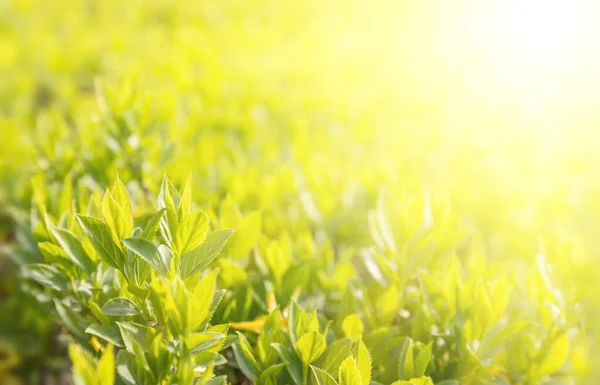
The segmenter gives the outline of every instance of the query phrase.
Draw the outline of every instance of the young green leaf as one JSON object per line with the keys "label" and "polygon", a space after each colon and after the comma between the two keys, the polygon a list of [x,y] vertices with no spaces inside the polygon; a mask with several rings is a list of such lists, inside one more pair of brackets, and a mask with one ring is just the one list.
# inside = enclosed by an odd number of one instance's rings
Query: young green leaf
{"label": "young green leaf", "polygon": [[[434,385],[432,381],[429,377],[421,377],[419,378],[413,378],[407,381],[403,380],[396,381],[391,385]],[[444,381],[439,383],[436,385],[441,385],[442,383],[446,383],[446,381]]]}
{"label": "young green leaf", "polygon": [[565,331],[562,330],[557,332],[555,336],[551,336],[552,339],[548,346],[539,357],[537,372],[540,377],[550,375],[558,371],[564,364],[567,359],[569,350],[569,341]]}
{"label": "young green leaf", "polygon": [[84,349],[77,345],[71,344],[69,347],[69,356],[71,360],[73,368],[72,370],[73,374],[73,385],[87,385],[96,383],[96,372],[94,360]]}
{"label": "young green leaf", "polygon": [[94,270],[94,264],[85,251],[81,243],[74,234],[67,230],[55,228],[51,231],[71,261],[79,267],[88,273],[92,273]]}
{"label": "young green leaf", "polygon": [[258,364],[252,352],[252,348],[246,339],[242,334],[238,332],[238,342],[234,343],[232,346],[236,361],[244,374],[247,378],[252,379],[260,374],[260,369]]}
{"label": "young green leaf", "polygon": [[179,268],[179,273],[182,279],[185,279],[209,265],[218,255],[232,233],[232,230],[219,230],[211,232],[200,246],[188,252],[181,257]]}
{"label": "young green leaf", "polygon": [[116,326],[112,327],[104,326],[96,323],[89,326],[85,331],[85,333],[99,337],[108,342],[116,346],[120,347],[124,347],[124,346],[119,330]]}
{"label": "young green leaf", "polygon": [[141,237],[151,242],[160,224],[160,222],[164,214],[165,209],[160,209],[154,214],[152,216],[148,221],[142,232]]}
{"label": "young green leaf", "polygon": [[226,337],[226,335],[222,333],[208,331],[206,332],[195,333],[188,337],[187,343],[191,348],[191,354],[195,355],[216,345],[220,341]]}
{"label": "young green leaf", "polygon": [[347,357],[351,355],[352,341],[348,338],[344,338],[329,344],[314,365],[324,370],[329,373],[337,373],[341,364]]}
{"label": "young green leaf", "polygon": [[22,267],[22,269],[24,276],[34,280],[42,285],[58,291],[67,291],[70,287],[68,278],[64,275],[54,266],[43,264],[29,264]]}
{"label": "young green leaf", "polygon": [[234,260],[242,258],[249,253],[258,241],[261,231],[261,216],[260,212],[252,212],[241,219],[238,224],[226,247],[227,254]]}
{"label": "young green leaf", "polygon": [[304,364],[309,364],[315,361],[322,354],[326,347],[326,343],[324,338],[321,334],[316,331],[311,331],[302,335],[298,340],[296,346],[296,350],[300,356]]}
{"label": "young green leaf", "polygon": [[365,345],[361,339],[355,347],[353,351],[353,356],[357,364],[362,380],[362,385],[369,385],[371,378],[372,365],[370,353]]}
{"label": "young green leaf", "polygon": [[82,339],[86,339],[85,331],[91,323],[82,317],[70,308],[56,299],[54,299],[55,308],[59,317],[62,322],[72,334]]}
{"label": "young green leaf", "polygon": [[127,298],[123,297],[119,297],[108,300],[102,307],[102,312],[107,315],[114,316],[123,316],[134,315],[139,314],[139,310],[133,301]]}
{"label": "young green leaf", "polygon": [[123,244],[130,250],[138,255],[147,262],[158,272],[164,275],[167,271],[167,266],[165,266],[164,262],[160,254],[158,249],[152,242],[142,238],[126,238],[122,240]]}
{"label": "young green leaf", "polygon": [[95,218],[80,215],[76,215],[81,226],[89,238],[96,251],[105,262],[110,266],[122,271],[124,267],[124,264],[122,252],[120,248],[113,240],[110,229],[106,224]]}
{"label": "young green leaf", "polygon": [[174,237],[172,247],[174,253],[178,255],[183,255],[201,245],[207,236],[208,230],[209,219],[207,214],[201,211],[197,211],[186,214],[182,219],[176,237]]}
{"label": "young green leaf", "polygon": [[344,333],[345,337],[351,338],[356,341],[362,338],[364,327],[362,322],[360,318],[357,314],[351,314],[344,318],[342,325],[342,329]]}
{"label": "young green leaf", "polygon": [[362,378],[360,373],[356,362],[353,357],[347,357],[342,363],[339,370],[339,385],[362,385]]}
{"label": "young green leaf", "polygon": [[429,344],[423,346],[417,355],[414,363],[415,367],[413,376],[420,377],[424,375],[428,365],[432,358],[432,342],[427,343]]}
{"label": "young green leaf", "polygon": [[316,381],[317,385],[337,385],[337,381],[333,378],[331,374],[330,374],[324,370],[317,367],[311,365],[310,367],[312,371],[314,377]]}
{"label": "young green leaf", "polygon": [[118,243],[119,240],[130,235],[133,230],[133,219],[129,211],[129,215],[124,208],[120,206],[109,190],[104,195],[102,202],[102,212],[106,222],[111,231],[112,236],[115,243]]}
{"label": "young green leaf", "polygon": [[303,365],[301,359],[291,350],[285,346],[278,343],[274,343],[270,346],[272,346],[276,349],[279,354],[281,358],[285,363],[289,374],[297,385],[303,385]]}
{"label": "young green leaf", "polygon": [[398,376],[403,379],[407,380],[413,378],[414,370],[413,344],[413,341],[408,337],[406,337],[403,344],[399,360],[398,372]]}
{"label": "young green leaf", "polygon": [[115,368],[114,351],[112,345],[107,345],[98,363],[96,373],[97,385],[114,385],[115,377]]}

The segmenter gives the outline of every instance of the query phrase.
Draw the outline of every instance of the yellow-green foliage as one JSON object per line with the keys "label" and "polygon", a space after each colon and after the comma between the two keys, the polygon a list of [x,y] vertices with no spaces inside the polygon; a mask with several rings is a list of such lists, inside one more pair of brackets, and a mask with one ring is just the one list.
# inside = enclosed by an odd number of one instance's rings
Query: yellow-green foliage
{"label": "yellow-green foliage", "polygon": [[508,88],[468,88],[469,68],[456,71],[451,57],[434,55],[445,40],[425,27],[438,21],[434,15],[450,11],[443,2],[375,1],[146,1],[0,0],[0,169],[0,383],[34,382],[71,373],[75,384],[241,384],[248,380],[260,385],[515,384],[596,384],[599,379],[600,288],[597,238],[600,210],[595,166],[600,160],[588,115],[570,124],[562,107],[524,121]]}

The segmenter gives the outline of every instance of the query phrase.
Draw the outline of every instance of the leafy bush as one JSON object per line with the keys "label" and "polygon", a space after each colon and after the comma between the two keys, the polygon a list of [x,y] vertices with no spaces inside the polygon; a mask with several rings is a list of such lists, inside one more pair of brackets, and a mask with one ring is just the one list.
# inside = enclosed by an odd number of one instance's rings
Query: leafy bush
{"label": "leafy bush", "polygon": [[[0,383],[148,384],[321,385],[596,384],[599,378],[598,329],[600,294],[596,240],[598,183],[593,168],[578,169],[568,145],[547,148],[556,157],[540,166],[536,157],[514,156],[500,143],[463,130],[437,128],[442,115],[429,100],[410,99],[388,82],[391,73],[418,89],[410,69],[387,55],[373,72],[372,56],[393,42],[398,10],[385,2],[300,2],[255,1],[252,7],[236,1],[179,3],[158,1],[96,2],[62,0],[54,2],[16,1],[0,6],[0,68],[10,74],[0,93]],[[374,32],[354,31],[372,18],[382,23]],[[597,155],[594,147],[586,155],[592,164]],[[535,142],[523,136],[524,147]]]}

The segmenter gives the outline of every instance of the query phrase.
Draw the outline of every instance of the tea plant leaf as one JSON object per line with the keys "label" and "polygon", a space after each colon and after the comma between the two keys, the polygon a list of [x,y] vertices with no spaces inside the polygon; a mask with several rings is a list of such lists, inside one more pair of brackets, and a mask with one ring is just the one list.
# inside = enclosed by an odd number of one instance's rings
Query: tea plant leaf
{"label": "tea plant leaf", "polygon": [[75,344],[71,344],[69,347],[69,357],[71,360],[73,367],[73,381],[74,385],[79,385],[96,384],[96,373],[95,364],[91,356],[81,347]]}
{"label": "tea plant leaf", "polygon": [[362,379],[362,385],[369,385],[371,378],[372,364],[371,360],[371,356],[367,348],[361,339],[355,347],[353,352],[353,356],[355,360]]}
{"label": "tea plant leaf", "polygon": [[282,344],[276,343],[271,344],[277,351],[284,362],[288,371],[294,382],[298,385],[303,385],[303,367],[301,359],[291,350]]}
{"label": "tea plant leaf", "polygon": [[198,247],[188,252],[181,257],[179,268],[180,278],[185,279],[203,269],[217,257],[233,231],[231,230],[217,230],[208,234],[204,242]]}
{"label": "tea plant leaf", "polygon": [[151,242],[159,226],[165,211],[165,209],[160,209],[154,214],[152,216],[148,221],[145,226],[140,237],[145,239]]}
{"label": "tea plant leaf", "polygon": [[158,272],[162,274],[166,274],[167,270],[167,266],[165,266],[164,262],[157,247],[151,242],[145,239],[141,238],[126,238],[122,240],[123,244],[130,250],[134,252],[141,257],[147,262]]}
{"label": "tea plant leaf", "polygon": [[123,297],[119,297],[108,300],[102,307],[102,312],[107,315],[114,316],[121,316],[134,315],[139,314],[139,310],[133,301],[127,298]]}
{"label": "tea plant leaf", "polygon": [[107,345],[98,363],[96,373],[96,377],[98,385],[113,385],[115,380],[115,366],[114,351],[112,345]]}
{"label": "tea plant leaf", "polygon": [[328,373],[337,373],[341,364],[347,357],[351,355],[352,342],[350,338],[345,338],[336,341],[328,345],[314,365],[315,366],[322,369]]}
{"label": "tea plant leaf", "polygon": [[247,378],[253,378],[259,375],[260,371],[259,366],[252,352],[252,348],[246,339],[242,334],[238,332],[238,342],[232,345],[233,350],[236,360],[242,371]]}
{"label": "tea plant leaf", "polygon": [[413,344],[413,341],[408,337],[406,337],[403,344],[399,360],[398,373],[398,377],[405,379],[409,379],[413,378],[414,370]]}
{"label": "tea plant leaf", "polygon": [[344,318],[342,324],[342,328],[344,332],[345,337],[351,338],[356,341],[362,338],[364,327],[362,322],[357,314],[350,314]]}
{"label": "tea plant leaf", "polygon": [[342,363],[339,369],[339,385],[362,385],[362,378],[360,373],[356,362],[353,357],[347,357]]}
{"label": "tea plant leaf", "polygon": [[121,249],[114,242],[112,237],[110,228],[106,224],[95,218],[80,215],[76,215],[81,226],[90,240],[96,251],[100,256],[108,265],[117,269],[123,271],[124,267],[124,263]]}
{"label": "tea plant leaf", "polygon": [[69,282],[66,276],[65,276],[56,268],[54,266],[42,264],[29,264],[22,267],[24,275],[34,280],[42,285],[58,291],[65,291],[69,289]]}
{"label": "tea plant leaf", "polygon": [[281,383],[281,379],[284,378],[284,372],[287,364],[277,364],[269,367],[260,374],[259,381],[255,384],[266,385],[278,385]]}
{"label": "tea plant leaf", "polygon": [[234,260],[242,258],[248,254],[257,243],[261,232],[262,221],[260,212],[252,212],[242,218],[239,222],[226,247],[227,254]]}
{"label": "tea plant leaf", "polygon": [[202,244],[207,236],[209,220],[207,214],[201,211],[195,211],[184,216],[178,229],[178,234],[173,243],[172,247],[175,254],[182,255],[194,249]]}
{"label": "tea plant leaf", "polygon": [[566,332],[561,330],[553,336],[546,349],[542,350],[539,357],[537,371],[539,376],[545,376],[550,375],[558,371],[563,366],[567,359],[569,351],[569,341]]}
{"label": "tea plant leaf", "polygon": [[71,261],[88,273],[94,272],[94,264],[85,251],[81,243],[74,234],[67,230],[56,228],[52,229],[52,233],[55,237]]}
{"label": "tea plant leaf", "polygon": [[200,332],[191,335],[188,339],[188,344],[191,348],[191,354],[195,355],[216,345],[219,341],[223,340],[226,336],[225,334],[216,332]]}
{"label": "tea plant leaf", "polygon": [[312,371],[314,377],[316,381],[317,385],[337,385],[337,381],[327,372],[324,370],[317,367],[311,365],[310,367]]}
{"label": "tea plant leaf", "polygon": [[422,347],[418,353],[416,358],[414,362],[415,367],[413,375],[419,377],[423,376],[432,357],[432,342],[429,342],[428,344]]}
{"label": "tea plant leaf", "polygon": [[133,230],[133,219],[129,211],[129,213],[116,201],[111,192],[107,190],[102,200],[102,213],[108,226],[110,229],[115,243],[118,243],[119,240],[130,235]]}
{"label": "tea plant leaf", "polygon": [[90,323],[74,311],[56,299],[55,298],[54,302],[56,310],[59,317],[62,322],[72,334],[82,339],[86,338],[85,334],[85,330],[89,327]]}
{"label": "tea plant leaf", "polygon": [[115,327],[115,329],[108,327],[96,323],[89,326],[85,331],[85,333],[93,335],[99,337],[116,346],[120,347],[124,347],[118,328]]}
{"label": "tea plant leaf", "polygon": [[296,346],[296,350],[300,356],[304,364],[309,364],[315,361],[322,354],[326,347],[326,343],[324,337],[319,333],[315,331],[311,331],[302,335],[298,340]]}

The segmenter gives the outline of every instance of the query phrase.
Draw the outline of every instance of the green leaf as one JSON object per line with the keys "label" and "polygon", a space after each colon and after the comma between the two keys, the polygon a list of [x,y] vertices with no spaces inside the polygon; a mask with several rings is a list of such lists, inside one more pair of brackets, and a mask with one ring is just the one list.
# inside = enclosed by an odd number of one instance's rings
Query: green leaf
{"label": "green leaf", "polygon": [[127,298],[123,297],[119,297],[108,300],[102,307],[102,312],[107,315],[114,316],[123,316],[134,315],[139,314],[139,310],[133,301]]}
{"label": "green leaf", "polygon": [[85,331],[85,333],[93,335],[99,337],[108,342],[116,346],[120,347],[124,347],[124,345],[119,332],[118,328],[114,328],[106,326],[103,326],[96,323],[89,326]]}
{"label": "green leaf", "polygon": [[160,209],[149,219],[144,228],[142,232],[141,237],[147,240],[152,241],[157,230],[160,224],[160,222],[164,214],[165,209]]}
{"label": "green leaf", "polygon": [[309,322],[308,317],[302,308],[293,300],[289,309],[288,324],[289,335],[293,346],[295,346],[299,337],[303,334],[308,331],[307,327]]}
{"label": "green leaf", "polygon": [[207,214],[201,211],[195,211],[184,216],[179,227],[178,228],[177,235],[174,239],[172,247],[173,251],[176,255],[182,255],[194,249],[202,244],[207,236],[208,230],[209,219]]}
{"label": "green leaf", "polygon": [[[194,289],[193,295],[189,298],[188,303],[189,307],[188,320],[189,327],[194,331],[198,329],[207,319],[211,312],[211,306],[215,300],[215,295],[217,274],[216,270],[203,277]],[[216,301],[220,301],[219,297]]]}
{"label": "green leaf", "polygon": [[357,314],[350,314],[343,319],[342,325],[342,329],[344,333],[345,337],[351,338],[355,341],[361,339],[363,334],[364,328],[363,324],[360,318]]}
{"label": "green leaf", "polygon": [[260,212],[252,212],[241,219],[236,228],[234,233],[231,237],[226,248],[227,250],[227,254],[234,260],[239,259],[247,255],[257,243],[261,233],[261,216]]}
{"label": "green leaf", "polygon": [[117,322],[125,347],[131,354],[136,354],[136,346],[139,346],[143,351],[147,350],[149,343],[156,335],[154,331],[150,327],[132,322]]}
{"label": "green leaf", "polygon": [[59,317],[62,322],[72,334],[82,339],[86,339],[85,330],[89,327],[90,323],[72,310],[72,309],[66,306],[62,303],[55,299],[54,301],[56,310]]}
{"label": "green leaf", "polygon": [[303,367],[301,359],[291,350],[285,346],[281,344],[277,343],[270,344],[276,349],[280,356],[282,360],[286,363],[286,367],[290,375],[294,381],[298,385],[303,385]]}
{"label": "green leaf", "polygon": [[105,349],[98,363],[98,366],[96,372],[97,385],[114,385],[115,375],[115,369],[114,350],[112,346],[108,345]]}
{"label": "green leaf", "polygon": [[182,192],[180,201],[178,209],[179,217],[183,218],[191,211],[192,201],[191,175],[189,175],[186,181],[183,192]]}
{"label": "green leaf", "polygon": [[356,362],[353,357],[347,357],[343,362],[340,367],[339,372],[339,385],[362,385],[362,378],[360,373]]}
{"label": "green leaf", "polygon": [[190,251],[182,256],[179,267],[179,273],[182,279],[186,279],[193,274],[199,272],[217,257],[233,231],[231,230],[220,230],[209,233],[202,245]]}
{"label": "green leaf", "polygon": [[[396,381],[391,385],[434,385],[432,381],[429,377],[421,377],[419,378],[413,378],[407,381],[403,380]],[[445,381],[442,382],[437,384],[438,385],[442,384],[447,382]],[[454,382],[449,382],[452,383]]]}
{"label": "green leaf", "polygon": [[96,251],[100,256],[108,265],[117,269],[123,272],[124,267],[122,251],[113,240],[110,229],[106,224],[95,218],[81,215],[77,215],[77,218],[81,226],[89,238]]}
{"label": "green leaf", "polygon": [[58,291],[65,291],[70,289],[68,278],[61,273],[56,267],[50,265],[40,264],[30,264],[22,266],[24,276],[34,280],[42,285]]}
{"label": "green leaf", "polygon": [[191,349],[191,354],[195,355],[216,345],[220,341],[224,339],[226,335],[222,333],[206,331],[206,332],[195,333],[189,336],[187,342]]}
{"label": "green leaf", "polygon": [[326,347],[323,353],[315,363],[315,365],[329,373],[338,373],[341,364],[351,353],[352,341],[348,337],[334,342]]}
{"label": "green leaf", "polygon": [[432,342],[427,343],[429,344],[423,346],[420,350],[418,354],[414,363],[415,367],[413,376],[419,377],[424,375],[428,365],[432,358]]}
{"label": "green leaf", "polygon": [[80,268],[88,273],[92,273],[95,268],[94,264],[85,251],[79,239],[74,234],[67,230],[55,228],[51,231],[71,261]]}
{"label": "green leaf", "polygon": [[569,341],[566,332],[563,330],[559,330],[555,335],[551,336],[552,339],[546,349],[541,349],[539,355],[537,372],[540,377],[550,375],[561,369],[567,359],[569,350]]}
{"label": "green leaf", "polygon": [[91,300],[89,300],[87,305],[89,309],[99,322],[104,325],[108,325],[112,324],[112,321],[110,317],[104,314],[99,306],[95,301]]}
{"label": "green leaf", "polygon": [[161,187],[158,198],[158,209],[165,209],[166,215],[160,220],[160,226],[163,236],[171,243],[176,235],[179,224],[178,209],[181,198],[177,190],[165,175]]}
{"label": "green leaf", "polygon": [[131,353],[124,350],[120,350],[117,355],[117,360],[116,358],[117,366],[116,370],[123,382],[127,385],[142,385],[142,382],[137,380],[135,376],[136,372],[135,356]]}
{"label": "green leaf", "polygon": [[87,385],[96,383],[96,376],[95,363],[92,357],[81,347],[72,343],[69,347],[69,357],[72,363],[73,381],[73,385]]}
{"label": "green leaf", "polygon": [[147,262],[158,272],[164,275],[167,271],[167,266],[165,266],[164,262],[160,254],[158,249],[152,242],[142,238],[126,238],[122,240],[123,244],[130,250],[138,255]]}
{"label": "green leaf", "polygon": [[103,197],[101,206],[103,215],[107,224],[111,231],[114,242],[117,243],[121,239],[130,236],[133,230],[133,219],[130,212],[128,214],[126,209],[120,206],[113,196],[108,190]]}
{"label": "green leaf", "polygon": [[205,382],[204,385],[227,385],[227,376],[223,375],[224,376],[219,376],[211,379]]}
{"label": "green leaf", "polygon": [[312,371],[314,377],[317,383],[317,385],[337,385],[337,381],[330,374],[324,370],[319,368],[312,365],[310,367]]}
{"label": "green leaf", "polygon": [[238,223],[241,219],[241,214],[237,205],[233,198],[228,194],[225,199],[221,202],[219,210],[219,217],[221,226],[225,227],[229,227],[236,228]]}
{"label": "green leaf", "polygon": [[258,382],[255,383],[258,385],[277,385],[281,384],[284,377],[281,372],[286,368],[286,364],[277,364],[269,367],[264,371],[261,374]]}
{"label": "green leaf", "polygon": [[381,238],[386,248],[393,252],[397,250],[393,233],[391,227],[387,221],[385,211],[385,191],[382,189],[379,194],[377,205],[376,214],[375,218],[378,231]]}
{"label": "green leaf", "polygon": [[236,361],[244,374],[248,379],[252,379],[260,374],[260,369],[258,364],[252,352],[252,348],[246,339],[242,334],[238,332],[238,342],[234,343],[232,346]]}
{"label": "green leaf", "polygon": [[298,340],[296,346],[296,350],[300,356],[304,364],[309,364],[315,361],[322,354],[326,347],[326,343],[324,337],[319,333],[315,331],[311,331],[302,335]]}
{"label": "green leaf", "polygon": [[413,341],[408,337],[406,337],[403,344],[399,361],[398,374],[401,379],[405,379],[407,380],[413,378],[414,370],[413,344]]}
{"label": "green leaf", "polygon": [[132,214],[130,198],[128,193],[126,187],[119,178],[118,173],[112,190],[112,194],[116,202],[122,210],[126,218],[132,218]]}
{"label": "green leaf", "polygon": [[359,370],[362,380],[362,385],[369,385],[371,378],[372,363],[370,354],[367,348],[362,340],[360,340],[354,349],[353,354]]}

